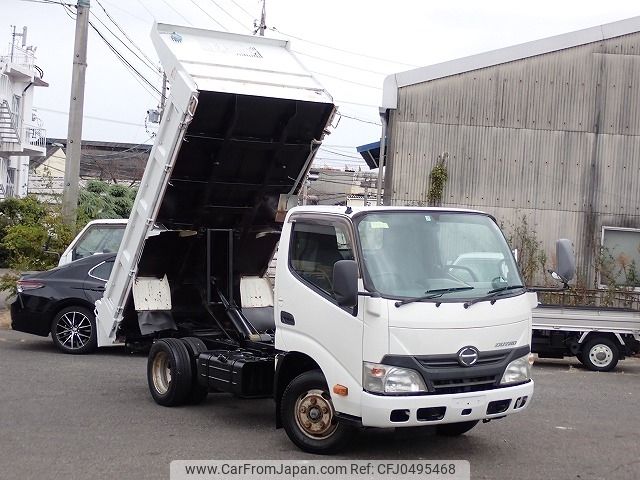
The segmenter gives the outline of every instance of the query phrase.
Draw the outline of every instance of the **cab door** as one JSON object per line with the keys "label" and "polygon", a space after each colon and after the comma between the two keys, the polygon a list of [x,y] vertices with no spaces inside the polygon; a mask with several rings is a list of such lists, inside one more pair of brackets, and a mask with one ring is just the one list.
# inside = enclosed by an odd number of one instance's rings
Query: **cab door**
{"label": "cab door", "polygon": [[360,413],[356,393],[361,389],[362,363],[362,343],[363,325],[354,308],[339,307],[333,295],[333,265],[340,260],[354,259],[353,237],[349,221],[340,219],[329,220],[312,216],[296,215],[293,222],[285,224],[282,238],[289,238],[288,245],[280,245],[276,285],[276,345],[280,350],[301,352],[312,358],[322,369],[330,390],[337,384],[347,386],[354,395],[338,398],[332,395],[336,408],[340,411],[356,415]]}

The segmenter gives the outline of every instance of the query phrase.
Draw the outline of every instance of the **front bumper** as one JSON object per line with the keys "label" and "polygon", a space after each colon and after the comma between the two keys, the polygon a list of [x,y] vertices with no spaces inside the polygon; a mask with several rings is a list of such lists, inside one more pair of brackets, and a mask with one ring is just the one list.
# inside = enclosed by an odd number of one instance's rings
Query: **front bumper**
{"label": "front bumper", "polygon": [[[535,382],[531,381],[511,387],[499,388],[477,392],[444,395],[392,396],[374,395],[367,392],[362,392],[362,425],[372,427],[408,427],[443,424],[495,418],[514,413],[518,413],[526,409],[531,401]],[[523,404],[523,397],[527,397]]]}

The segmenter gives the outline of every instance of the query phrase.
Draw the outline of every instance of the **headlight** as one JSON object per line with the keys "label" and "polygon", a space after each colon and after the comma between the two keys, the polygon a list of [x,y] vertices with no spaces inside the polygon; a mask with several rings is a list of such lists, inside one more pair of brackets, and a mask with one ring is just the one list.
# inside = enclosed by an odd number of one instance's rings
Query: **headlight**
{"label": "headlight", "polygon": [[415,370],[387,365],[363,362],[363,389],[370,392],[379,393],[402,394],[407,393],[426,392],[427,389],[421,376]]}
{"label": "headlight", "polygon": [[523,382],[529,380],[531,375],[531,364],[529,358],[529,354],[528,354],[509,363],[504,373],[500,383],[500,385]]}

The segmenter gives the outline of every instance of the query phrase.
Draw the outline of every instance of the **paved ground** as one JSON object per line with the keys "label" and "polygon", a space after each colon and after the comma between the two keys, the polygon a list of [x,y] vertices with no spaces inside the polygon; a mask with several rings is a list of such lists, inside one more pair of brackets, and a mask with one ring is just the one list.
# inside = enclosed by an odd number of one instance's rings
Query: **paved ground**
{"label": "paved ground", "polygon": [[[131,356],[121,349],[103,350],[92,356],[71,356],[58,353],[49,340],[0,329],[0,479],[167,478],[169,462],[174,459],[291,459],[314,458],[297,450],[282,431],[273,429],[273,406],[271,400],[238,400],[224,394],[212,394],[203,405],[170,409],[155,405],[148,392],[145,378],[146,358],[141,355]],[[524,414],[478,426],[464,437],[453,439],[438,438],[426,429],[388,431],[372,430],[362,433],[342,457],[352,459],[470,459],[473,479],[640,479],[640,417],[638,411],[640,392],[640,358],[621,362],[617,373],[596,373],[585,371],[572,361],[549,361],[535,365],[536,394],[530,409]]]}

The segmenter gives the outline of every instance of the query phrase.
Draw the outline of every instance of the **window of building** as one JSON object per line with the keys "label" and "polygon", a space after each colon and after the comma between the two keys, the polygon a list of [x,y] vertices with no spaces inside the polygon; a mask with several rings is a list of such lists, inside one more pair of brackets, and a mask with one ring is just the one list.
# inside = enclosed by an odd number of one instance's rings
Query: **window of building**
{"label": "window of building", "polygon": [[640,287],[640,229],[609,227],[605,226],[602,230],[602,246],[598,263],[601,288],[611,285],[634,287]]}
{"label": "window of building", "polygon": [[290,251],[290,266],[301,278],[331,295],[333,291],[333,267],[338,260],[354,259],[352,244],[347,229],[340,224],[326,225],[296,222],[294,226]]}

